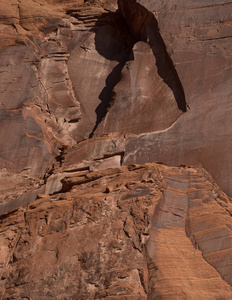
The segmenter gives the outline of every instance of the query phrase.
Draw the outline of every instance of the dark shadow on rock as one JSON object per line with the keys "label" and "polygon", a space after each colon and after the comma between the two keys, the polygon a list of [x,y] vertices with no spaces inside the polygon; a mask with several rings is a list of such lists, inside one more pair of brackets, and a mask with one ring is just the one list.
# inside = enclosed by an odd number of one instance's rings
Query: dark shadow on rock
{"label": "dark shadow on rock", "polygon": [[106,80],[106,84],[104,88],[98,98],[102,101],[101,102],[98,106],[95,111],[97,116],[96,123],[93,129],[93,130],[89,136],[91,138],[93,135],[98,126],[107,114],[108,110],[110,107],[113,96],[113,90],[116,85],[120,80],[121,76],[121,72],[125,64],[126,63],[119,63],[112,71],[108,76]]}
{"label": "dark shadow on rock", "polygon": [[[149,44],[151,48],[156,59],[156,64],[159,75],[172,91],[177,104],[179,109],[184,112],[187,112],[187,107],[184,90],[181,82],[172,60],[167,51],[166,46],[158,29],[156,32],[152,32],[153,27],[151,22],[148,27],[149,31],[151,31],[151,34],[148,34],[148,38]],[[153,18],[155,18],[152,13]]]}
{"label": "dark shadow on rock", "polygon": [[166,46],[162,37],[160,33],[157,20],[152,12],[148,11],[145,7],[138,3],[134,0],[118,0],[119,9],[126,21],[130,33],[136,41],[136,42],[141,41],[147,42],[150,46],[156,59],[156,64],[159,75],[172,91],[179,109],[184,112],[187,112],[187,107],[184,90],[172,60],[170,56],[167,51]]}
{"label": "dark shadow on rock", "polygon": [[91,138],[98,126],[105,117],[110,106],[113,98],[113,90],[116,85],[121,79],[121,72],[127,61],[131,60],[133,56],[131,52],[134,44],[134,41],[130,35],[127,28],[125,21],[121,15],[117,12],[111,12],[107,13],[103,13],[99,18],[95,25],[91,30],[95,33],[95,46],[98,53],[108,60],[117,61],[118,63],[107,77],[105,82],[105,86],[101,92],[99,96],[101,102],[98,106],[95,111],[97,116],[96,123],[89,137]]}
{"label": "dark shadow on rock", "polygon": [[[97,116],[96,123],[89,137],[91,138],[98,126],[105,117],[110,106],[113,96],[113,89],[120,80],[121,76],[121,72],[127,61],[133,60],[133,55],[132,50],[135,43],[139,41],[147,42],[150,46],[156,59],[157,70],[159,75],[172,91],[179,109],[184,112],[186,112],[186,104],[184,91],[179,77],[172,61],[168,53],[164,42],[159,32],[158,23],[154,15],[141,5],[132,0],[135,11],[129,8],[124,11],[108,12],[101,15],[91,31],[95,33],[95,46],[98,53],[108,60],[119,62],[117,64],[107,78],[104,87],[99,96],[101,102],[95,110]],[[138,24],[136,20],[138,17],[140,18]],[[128,17],[124,14],[129,14],[129,17]],[[131,19],[131,24],[129,23]]]}

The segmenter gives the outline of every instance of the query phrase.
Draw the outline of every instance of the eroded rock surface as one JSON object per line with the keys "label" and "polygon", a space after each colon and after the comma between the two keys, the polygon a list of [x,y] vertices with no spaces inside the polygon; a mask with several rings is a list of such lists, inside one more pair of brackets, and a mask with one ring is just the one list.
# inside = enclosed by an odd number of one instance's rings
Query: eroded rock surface
{"label": "eroded rock surface", "polygon": [[[19,172],[27,168],[29,175],[42,178],[64,149],[90,137],[119,133],[123,136],[127,134],[125,153],[123,164],[142,163],[149,161],[163,161],[169,164],[178,165],[182,163],[205,167],[213,176],[226,193],[231,193],[230,176],[232,162],[230,156],[230,111],[231,85],[229,84],[231,59],[231,16],[229,12],[232,4],[228,1],[207,2],[181,1],[119,1],[119,12],[116,1],[44,1],[19,1],[13,0],[8,4],[1,3],[1,74],[1,168]],[[34,128],[27,131],[28,126]]]}
{"label": "eroded rock surface", "polygon": [[[0,237],[1,299],[231,299],[232,227],[232,200],[224,194],[205,170],[184,166],[204,167],[213,177],[222,189],[231,195],[231,104],[231,5],[231,1],[176,1],[118,0],[118,6],[115,0],[67,1],[51,0],[12,0],[0,3],[0,186]],[[183,165],[178,168],[148,162],[160,161],[174,166]]]}
{"label": "eroded rock surface", "polygon": [[[168,130],[147,135],[143,135],[139,138],[129,138],[124,163],[127,164],[135,162],[140,163],[157,160],[164,161],[169,164],[176,165],[183,163],[199,166],[204,166],[212,175],[222,189],[231,195],[231,178],[232,162],[229,154],[231,151],[229,139],[230,139],[231,118],[229,117],[231,108],[230,102],[231,96],[231,84],[230,86],[232,56],[231,45],[231,5],[231,1],[154,1],[138,0],[139,4],[155,14],[163,38],[171,58],[174,64],[185,92],[186,101],[190,109]],[[121,5],[129,3],[134,5],[135,1],[120,1]]]}
{"label": "eroded rock surface", "polygon": [[67,191],[50,196],[42,194],[26,208],[20,208],[2,216],[0,224],[1,238],[0,265],[1,269],[1,299],[55,299],[181,299],[228,299],[232,298],[231,255],[232,240],[231,236],[232,220],[231,216],[232,208],[231,200],[219,189],[208,174],[201,169],[185,168],[172,168],[158,164],[147,164],[143,166],[133,165],[128,167],[114,168],[94,172],[82,171],[78,174],[66,175],[62,182]]}

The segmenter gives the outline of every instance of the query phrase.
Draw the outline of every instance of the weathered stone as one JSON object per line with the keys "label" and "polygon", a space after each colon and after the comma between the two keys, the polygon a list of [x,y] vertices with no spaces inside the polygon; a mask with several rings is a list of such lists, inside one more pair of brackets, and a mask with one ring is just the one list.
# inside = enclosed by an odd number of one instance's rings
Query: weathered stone
{"label": "weathered stone", "polygon": [[[228,140],[230,124],[230,107],[228,103],[231,91],[228,81],[231,52],[229,17],[227,13],[230,4],[227,0],[210,6],[211,1],[201,4],[190,1],[175,2],[175,1],[154,2],[142,0],[136,1],[119,0],[119,8],[122,15],[115,11],[115,1],[97,1],[85,4],[81,1],[53,1],[45,2],[41,0],[18,3],[12,0],[9,6],[1,2],[1,59],[3,63],[0,82],[2,89],[0,105],[5,109],[20,109],[25,120],[33,118],[42,131],[38,152],[43,152],[46,147],[50,153],[32,164],[44,166],[37,172],[45,173],[46,168],[55,157],[61,155],[62,146],[70,146],[90,136],[119,131],[123,134],[162,131],[137,137],[128,137],[124,164],[137,163],[160,160],[172,165],[187,164],[198,166],[204,165],[224,190],[230,194],[230,172],[231,168],[230,147]],[[22,158],[19,151],[14,167],[18,172],[29,165],[28,159]],[[25,144],[27,133],[23,134],[24,121],[21,125],[21,144]],[[133,60],[132,47],[138,41],[147,42],[145,46],[136,46]],[[12,141],[19,139],[13,136],[10,141],[14,148],[19,147]],[[186,110],[185,99],[190,109],[180,117],[181,112]],[[128,110],[123,107],[125,96],[128,101]],[[4,157],[4,166],[8,168],[11,158],[8,163]],[[151,74],[146,75],[146,66],[150,68]],[[143,60],[148,56],[150,65]],[[160,88],[153,90],[156,83]],[[130,80],[136,83],[131,87]],[[145,51],[151,53],[144,56]]]}
{"label": "weathered stone", "polygon": [[[230,134],[231,122],[230,113],[231,107],[228,101],[231,97],[231,86],[228,81],[231,76],[229,67],[232,60],[231,52],[230,22],[231,16],[228,15],[228,11],[231,7],[230,1],[220,1],[216,3],[209,1],[200,3],[192,1],[154,1],[138,0],[140,4],[145,6],[147,10],[153,12],[156,17],[160,31],[184,89],[186,101],[190,109],[168,129],[160,132],[140,136],[139,138],[129,138],[124,159],[124,164],[137,163],[143,163],[149,161],[162,161],[172,165],[179,165],[183,162],[187,165],[204,166],[212,175],[223,190],[231,195],[231,179],[232,161],[230,156],[231,148],[228,138]],[[135,1],[122,1],[121,5],[129,3],[134,5]],[[127,10],[128,19],[131,11]]]}
{"label": "weathered stone", "polygon": [[[1,217],[0,228],[1,250],[0,254],[1,282],[1,295],[3,299],[16,299],[20,297],[36,299],[63,299],[111,299],[115,298],[154,299],[161,297],[167,299],[188,299],[231,298],[232,292],[231,285],[231,246],[230,239],[232,227],[232,220],[228,210],[232,209],[231,200],[215,184],[209,175],[201,169],[185,168],[172,168],[158,164],[147,164],[143,166],[132,166],[87,173],[80,182],[74,176],[68,193],[58,193],[52,196],[44,195],[29,204],[28,208],[16,210]],[[145,178],[153,178],[152,182],[144,182]]]}
{"label": "weathered stone", "polygon": [[[54,0],[11,0],[0,4],[0,126],[0,262],[1,276],[0,293],[2,299],[214,299],[231,299],[232,227],[232,200],[220,190],[206,171],[185,166],[205,167],[224,191],[231,195],[231,106],[229,102],[231,97],[231,32],[230,1],[178,1],[118,0],[118,8],[115,0],[66,1]],[[182,166],[178,168],[164,166],[169,165]]]}
{"label": "weathered stone", "polygon": [[162,77],[160,77],[157,67],[158,64],[151,48],[147,43],[139,42],[135,44],[132,50],[133,59],[127,62],[121,72],[121,79],[114,89],[114,95],[107,114],[105,118],[96,130],[96,135],[108,134],[112,132],[131,133],[137,134],[165,129],[175,122],[182,113],[182,111],[178,108],[178,104],[172,91],[168,84],[164,82]]}

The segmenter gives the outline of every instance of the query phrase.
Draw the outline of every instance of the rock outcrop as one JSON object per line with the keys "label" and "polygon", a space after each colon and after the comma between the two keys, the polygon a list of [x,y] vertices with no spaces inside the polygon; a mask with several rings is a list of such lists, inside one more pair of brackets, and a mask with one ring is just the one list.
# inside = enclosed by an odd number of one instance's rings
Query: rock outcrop
{"label": "rock outcrop", "polygon": [[97,171],[79,171],[79,174],[67,175],[62,179],[63,191],[50,196],[42,194],[26,208],[20,208],[1,216],[0,228],[1,234],[1,254],[0,258],[1,274],[1,299],[175,299],[230,299],[232,295],[231,251],[232,243],[231,233],[232,225],[232,202],[216,185],[208,174],[203,169],[183,168],[173,168],[158,164],[147,164],[142,166],[134,165]]}
{"label": "rock outcrop", "polygon": [[[231,1],[153,1],[139,0],[138,3],[155,14],[161,34],[184,89],[186,101],[190,109],[167,130],[147,135],[142,135],[138,138],[128,138],[126,153],[124,163],[127,164],[135,162],[140,163],[157,160],[164,161],[168,164],[177,165],[183,163],[206,168],[212,175],[221,188],[231,195],[231,169],[230,144],[229,140],[231,124],[230,112],[231,86],[229,82],[231,75],[231,63],[232,59],[231,52],[231,14],[227,13],[231,10]],[[121,1],[121,5],[129,3],[135,5],[135,1]]]}
{"label": "rock outcrop", "polygon": [[19,172],[27,169],[30,176],[43,178],[46,171],[64,149],[90,137],[106,135],[119,132],[122,137],[126,134],[126,142],[124,164],[149,162],[158,160],[177,166],[182,163],[205,167],[212,175],[222,189],[231,195],[230,175],[232,162],[230,156],[230,106],[231,88],[229,83],[231,59],[230,25],[231,21],[229,10],[232,4],[227,1],[197,3],[193,1],[119,1],[119,12],[116,1],[63,1],[19,1],[13,0],[8,4],[1,3],[1,140],[1,168],[5,168],[10,172]]}
{"label": "rock outcrop", "polygon": [[189,1],[107,0],[11,0],[0,4],[0,206],[0,239],[1,299],[231,299],[232,230],[231,177],[232,172],[231,143],[231,61],[231,1]]}

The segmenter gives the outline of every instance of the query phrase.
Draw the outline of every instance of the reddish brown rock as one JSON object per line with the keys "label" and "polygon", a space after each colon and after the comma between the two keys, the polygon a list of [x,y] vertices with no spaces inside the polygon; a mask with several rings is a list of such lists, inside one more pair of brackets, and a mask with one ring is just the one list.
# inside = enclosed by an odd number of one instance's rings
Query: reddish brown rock
{"label": "reddish brown rock", "polygon": [[[23,118],[19,123],[7,116],[9,127],[1,126],[3,141],[8,137],[15,154],[7,156],[5,146],[1,147],[1,166],[12,169],[14,159],[14,170],[19,171],[34,165],[30,174],[39,174],[42,178],[50,163],[62,154],[63,149],[91,136],[118,131],[124,134],[147,134],[137,137],[128,137],[124,165],[135,162],[160,161],[175,165],[182,163],[206,167],[225,191],[230,193],[230,172],[231,168],[230,147],[228,140],[230,124],[230,106],[228,102],[231,92],[229,83],[231,58],[230,44],[230,17],[227,13],[231,5],[227,0],[212,4],[210,0],[202,4],[186,1],[179,2],[171,1],[159,2],[141,1],[119,1],[120,15],[116,10],[115,1],[93,1],[88,3],[69,1],[28,1],[20,3],[12,0],[9,5],[1,3],[1,59],[3,63],[1,71],[1,99],[2,114],[8,114],[7,109],[18,109]],[[22,146],[28,143],[30,150],[26,151],[40,154],[33,158],[27,153],[27,158],[21,156]],[[36,128],[35,136],[28,134],[25,128],[27,120]],[[146,42],[142,49],[139,42],[132,52],[133,44],[139,41]],[[184,98],[191,109],[179,117],[186,108]],[[16,125],[20,133],[14,134]],[[146,66],[151,70],[147,75]],[[150,64],[144,62],[146,56]],[[147,56],[138,54],[147,52]]]}
{"label": "reddish brown rock", "polygon": [[[36,0],[12,1],[0,4],[0,56],[1,60],[0,79],[0,180],[0,239],[1,299],[217,299],[232,299],[232,282],[231,199],[222,192],[204,169],[187,168],[183,165],[204,166],[224,190],[231,195],[230,95],[231,47],[229,1],[212,2],[176,1],[119,0],[119,12],[115,0],[83,1]],[[170,165],[182,165],[181,169],[160,164],[135,165],[153,161],[165,162]]]}
{"label": "reddish brown rock", "polygon": [[151,47],[147,43],[139,42],[133,46],[131,57],[132,56],[131,60],[126,63],[121,73],[121,79],[114,89],[114,95],[108,111],[104,119],[97,129],[95,135],[108,134],[112,132],[117,132],[138,134],[141,133],[162,130],[174,123],[183,112],[178,108],[178,104],[172,90],[159,74],[159,69],[157,69],[157,63]]}
{"label": "reddish brown rock", "polygon": [[[190,109],[172,126],[167,130],[139,137],[135,139],[131,137],[128,141],[124,163],[128,164],[136,162],[141,163],[148,161],[163,161],[169,164],[176,165],[183,163],[198,166],[204,166],[212,175],[222,189],[231,195],[231,177],[232,163],[230,155],[231,150],[229,140],[231,124],[230,111],[231,86],[228,81],[231,76],[231,36],[230,31],[231,17],[228,13],[232,4],[228,1],[207,2],[177,1],[152,1],[139,0],[138,2],[148,10],[153,12],[157,19],[161,34],[184,89],[186,101]],[[123,4],[132,3],[135,1],[119,1]]]}
{"label": "reddish brown rock", "polygon": [[18,209],[1,217],[0,227],[1,249],[0,255],[1,269],[1,299],[17,299],[22,298],[39,299],[116,299],[160,299],[210,299],[215,298],[230,299],[232,294],[231,283],[231,228],[232,220],[229,212],[232,208],[231,199],[224,195],[207,173],[200,169],[184,168],[172,168],[156,164],[148,164],[144,166],[132,166],[85,173],[66,178],[67,192],[51,196],[41,195],[25,209]]}

